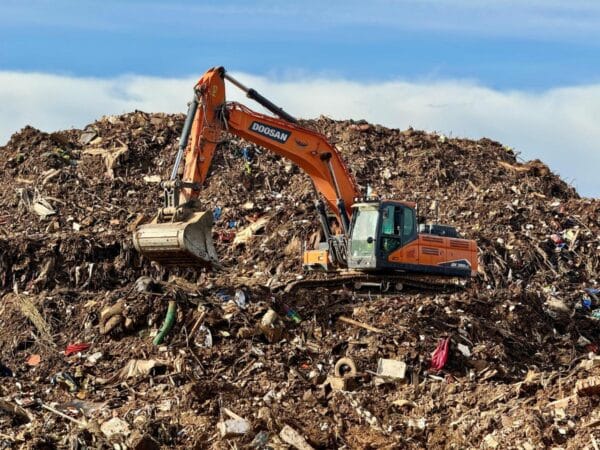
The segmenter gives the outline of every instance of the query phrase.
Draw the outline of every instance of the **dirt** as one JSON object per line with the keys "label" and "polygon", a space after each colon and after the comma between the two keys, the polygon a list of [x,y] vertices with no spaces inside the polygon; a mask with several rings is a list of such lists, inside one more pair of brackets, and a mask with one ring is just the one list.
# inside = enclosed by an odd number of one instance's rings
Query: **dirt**
{"label": "dirt", "polygon": [[[288,424],[313,448],[597,448],[600,397],[592,387],[576,391],[576,382],[600,375],[600,361],[594,359],[600,344],[600,320],[595,318],[600,260],[600,200],[582,197],[540,161],[522,162],[515,151],[489,139],[475,141],[416,131],[390,129],[360,121],[335,122],[324,117],[304,123],[324,133],[338,147],[360,185],[388,198],[417,201],[421,216],[452,225],[479,244],[481,271],[464,289],[443,292],[408,289],[394,295],[323,289],[300,290],[291,294],[273,293],[269,288],[303,277],[300,251],[319,228],[310,180],[289,162],[232,136],[224,137],[200,200],[206,209],[222,208],[213,233],[223,265],[222,270],[164,269],[142,258],[132,247],[131,225],[152,218],[163,200],[156,176],[167,178],[173,162],[184,117],[136,112],[119,116],[107,116],[81,130],[47,133],[28,127],[13,135],[0,154],[0,448],[288,448],[279,432]],[[352,358],[358,374],[345,380],[347,389],[333,389],[327,381],[341,357]],[[379,358],[403,360],[409,368],[403,380],[383,380],[376,375]],[[264,229],[243,245],[234,245],[230,237],[263,216],[268,219]],[[159,346],[152,343],[165,317],[169,300],[178,302],[174,326]],[[441,371],[430,370],[431,356],[442,337],[452,339],[447,362]],[[218,424],[237,417],[250,425],[245,434],[220,436]],[[270,307],[279,313],[275,334],[263,333],[258,325]],[[90,344],[85,350],[65,355],[68,344]],[[341,315],[380,330],[372,331],[340,320]]]}

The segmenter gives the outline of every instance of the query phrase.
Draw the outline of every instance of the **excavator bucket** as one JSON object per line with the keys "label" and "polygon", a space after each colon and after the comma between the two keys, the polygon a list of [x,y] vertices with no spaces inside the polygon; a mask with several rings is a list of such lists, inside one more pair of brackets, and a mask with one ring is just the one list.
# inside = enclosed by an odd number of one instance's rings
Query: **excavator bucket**
{"label": "excavator bucket", "polygon": [[180,222],[152,223],[139,226],[133,234],[133,240],[136,250],[151,260],[155,261],[164,266],[181,266],[210,267],[218,265],[218,258],[212,240],[213,211],[194,212],[189,220]]}

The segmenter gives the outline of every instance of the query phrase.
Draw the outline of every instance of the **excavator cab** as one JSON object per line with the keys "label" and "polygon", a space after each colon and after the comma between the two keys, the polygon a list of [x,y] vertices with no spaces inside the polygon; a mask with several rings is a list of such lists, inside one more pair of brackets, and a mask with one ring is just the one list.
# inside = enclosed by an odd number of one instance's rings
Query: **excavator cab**
{"label": "excavator cab", "polygon": [[353,205],[352,219],[348,241],[347,260],[348,268],[371,272],[384,271],[418,272],[427,274],[468,277],[477,269],[477,250],[475,242],[459,238],[457,232],[453,227],[436,225],[418,226],[415,204],[407,202],[387,201],[363,201]]}
{"label": "excavator cab", "polygon": [[348,247],[348,267],[353,269],[370,270],[380,269],[387,265],[387,256],[402,247],[415,240],[417,232],[415,208],[409,205],[398,202],[365,201],[354,205]]}
{"label": "excavator cab", "polygon": [[[381,201],[377,198],[361,199],[352,206],[352,219],[350,223],[344,259],[348,268],[353,269],[371,271],[383,268],[386,264],[386,256],[414,240],[417,234],[415,209],[412,205],[399,202]],[[336,250],[332,249],[330,244],[340,240],[340,233],[333,233],[329,243],[320,243],[320,248],[305,252],[304,259],[304,268],[311,270],[330,270],[334,268],[328,263],[330,259],[335,259]]]}
{"label": "excavator cab", "polygon": [[[304,252],[304,268],[308,270],[321,270],[330,271],[340,267],[336,262],[336,257],[343,248],[345,266],[351,269],[372,274],[409,272],[456,277],[469,277],[477,272],[477,246],[475,241],[460,238],[454,227],[436,224],[418,224],[415,204],[410,202],[390,201],[383,201],[373,198],[361,199],[352,205],[352,218],[346,238],[342,235],[331,235],[329,241],[319,244],[319,248]],[[340,246],[339,241],[345,242],[346,246]]]}

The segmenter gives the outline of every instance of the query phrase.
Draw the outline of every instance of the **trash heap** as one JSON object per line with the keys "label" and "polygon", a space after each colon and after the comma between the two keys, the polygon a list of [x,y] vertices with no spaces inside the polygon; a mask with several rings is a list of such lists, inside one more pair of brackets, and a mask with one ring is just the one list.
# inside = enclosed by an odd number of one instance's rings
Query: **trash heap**
{"label": "trash heap", "polygon": [[119,116],[107,116],[83,129],[47,133],[28,127],[14,134],[0,153],[0,448],[299,448],[578,448],[598,446],[600,419],[600,200],[583,198],[540,161],[520,162],[515,151],[489,139],[474,141],[418,131],[389,129],[361,121],[334,121],[324,117],[303,123],[325,134],[340,150],[360,185],[388,198],[416,201],[423,220],[452,224],[479,244],[481,270],[466,288],[448,292],[408,290],[392,295],[348,290],[301,290],[286,294],[271,288],[301,278],[301,252],[320,229],[313,207],[315,196],[309,179],[289,162],[233,136],[224,137],[200,200],[215,216],[214,238],[223,266],[219,271],[166,270],[140,257],[131,246],[131,229],[152,218],[161,202],[160,180],[167,177],[174,161],[183,116],[136,112]]}

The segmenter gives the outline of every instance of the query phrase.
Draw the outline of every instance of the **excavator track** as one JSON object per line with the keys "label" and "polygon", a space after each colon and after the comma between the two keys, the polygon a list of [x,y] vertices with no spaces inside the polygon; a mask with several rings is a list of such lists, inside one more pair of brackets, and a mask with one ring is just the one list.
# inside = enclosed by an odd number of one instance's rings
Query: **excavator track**
{"label": "excavator track", "polygon": [[347,272],[329,278],[313,279],[304,279],[295,281],[272,288],[273,291],[282,291],[285,293],[291,293],[303,289],[326,288],[332,288],[348,286],[355,290],[360,290],[363,288],[373,288],[377,289],[381,292],[397,292],[401,291],[405,288],[410,288],[429,291],[448,292],[466,288],[465,279],[448,278],[444,282],[438,277],[404,274],[393,275],[387,274],[367,274],[359,272]]}

